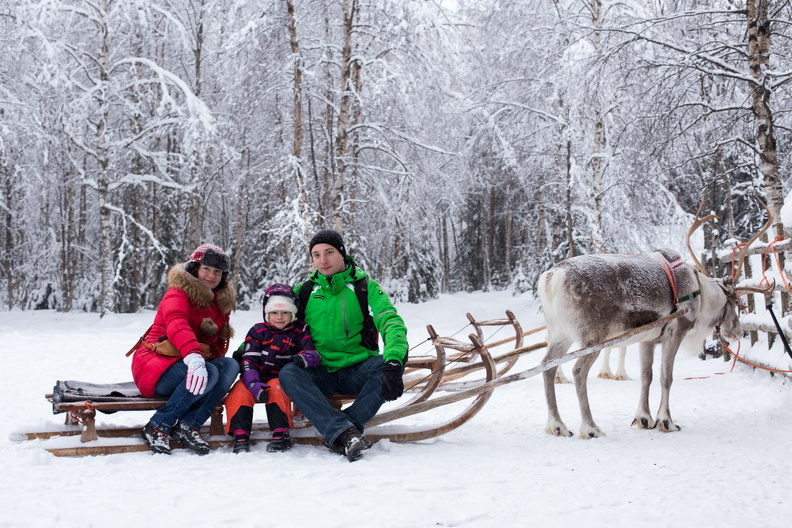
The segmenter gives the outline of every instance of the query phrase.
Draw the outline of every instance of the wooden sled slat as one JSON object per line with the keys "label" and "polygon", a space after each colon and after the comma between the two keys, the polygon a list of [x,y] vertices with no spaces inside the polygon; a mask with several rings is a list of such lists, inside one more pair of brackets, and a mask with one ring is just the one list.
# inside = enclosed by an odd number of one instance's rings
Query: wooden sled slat
{"label": "wooden sled slat", "polygon": [[53,407],[58,410],[66,412],[73,411],[78,411],[86,408],[86,402],[92,408],[100,411],[139,410],[155,410],[164,406],[168,400],[149,400],[126,402],[95,402],[87,399],[85,402],[73,402],[55,403]]}
{"label": "wooden sled slat", "polygon": [[[388,435],[389,440],[396,442],[411,442],[431,438],[454,430],[471,419],[480,411],[490,398],[493,390],[484,390],[477,394],[475,400],[462,412],[454,418],[439,426]],[[375,426],[419,413],[446,404],[466,399],[466,397],[456,398],[447,398],[444,403],[437,404],[437,400],[419,402],[394,410],[379,414],[370,421],[367,426]],[[495,379],[497,369],[494,361],[488,350],[474,334],[469,337],[478,350],[486,372],[486,378],[485,383]]]}

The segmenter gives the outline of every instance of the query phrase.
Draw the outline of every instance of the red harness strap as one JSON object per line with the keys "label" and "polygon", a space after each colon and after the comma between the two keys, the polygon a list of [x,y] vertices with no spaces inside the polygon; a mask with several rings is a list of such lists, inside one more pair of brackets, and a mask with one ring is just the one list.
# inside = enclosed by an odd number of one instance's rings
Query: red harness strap
{"label": "red harness strap", "polygon": [[678,296],[678,289],[674,271],[685,264],[680,258],[678,258],[669,263],[667,259],[659,252],[655,251],[653,254],[656,258],[665,272],[672,290],[672,299],[673,309],[672,313],[676,310],[680,300]]}

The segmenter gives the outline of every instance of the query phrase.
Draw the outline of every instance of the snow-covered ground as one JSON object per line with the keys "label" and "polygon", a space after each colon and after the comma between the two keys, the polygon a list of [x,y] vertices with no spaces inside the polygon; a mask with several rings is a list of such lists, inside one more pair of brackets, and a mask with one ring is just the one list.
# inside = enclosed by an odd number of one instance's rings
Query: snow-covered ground
{"label": "snow-covered ground", "polygon": [[[378,442],[361,461],[351,464],[319,447],[299,445],[287,453],[267,453],[260,444],[248,455],[234,455],[225,447],[201,458],[181,449],[169,457],[144,453],[82,458],[56,458],[43,449],[48,441],[14,442],[19,432],[62,428],[62,415],[54,416],[44,397],[58,378],[102,382],[128,381],[130,359],[123,355],[152,321],[153,312],[129,315],[61,314],[50,312],[0,312],[0,348],[3,357],[0,457],[0,527],[133,527],[164,526],[213,527],[418,527],[585,526],[589,528],[620,526],[658,526],[779,527],[789,525],[789,486],[792,464],[787,448],[792,434],[792,391],[786,379],[717,360],[701,361],[694,353],[679,353],[671,397],[672,416],[683,431],[670,435],[629,426],[637,405],[639,381],[615,382],[592,378],[589,383],[593,415],[607,436],[593,440],[553,437],[544,433],[546,414],[540,377],[499,386],[484,409],[466,425],[443,436],[414,443]],[[479,319],[501,318],[511,308],[526,330],[543,324],[537,303],[528,294],[478,293],[448,295],[421,305],[398,305],[409,327],[414,356],[430,350],[425,326],[431,323],[441,335],[467,340],[466,311]],[[568,426],[577,433],[579,419],[572,385],[558,387],[560,409]],[[142,425],[150,413],[98,415],[99,424]],[[260,317],[259,311],[233,313],[238,340]],[[443,408],[412,419],[432,422],[457,409]],[[513,372],[536,365],[542,352],[522,358]],[[628,373],[637,379],[638,356],[632,349],[627,362]],[[655,385],[651,398],[652,408],[658,406],[659,390]],[[503,329],[492,340],[509,336]]]}

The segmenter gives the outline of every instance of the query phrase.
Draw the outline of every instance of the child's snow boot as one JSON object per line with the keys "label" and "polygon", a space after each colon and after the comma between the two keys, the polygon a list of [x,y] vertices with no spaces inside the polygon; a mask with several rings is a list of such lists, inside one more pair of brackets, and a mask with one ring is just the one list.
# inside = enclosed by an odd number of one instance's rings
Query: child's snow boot
{"label": "child's snow boot", "polygon": [[239,434],[234,436],[233,451],[234,454],[245,452],[249,452],[250,448],[249,435],[245,434]]}
{"label": "child's snow boot", "polygon": [[275,431],[273,434],[273,440],[267,444],[267,448],[266,448],[268,452],[277,452],[284,451],[288,450],[292,448],[293,444],[288,431]]}

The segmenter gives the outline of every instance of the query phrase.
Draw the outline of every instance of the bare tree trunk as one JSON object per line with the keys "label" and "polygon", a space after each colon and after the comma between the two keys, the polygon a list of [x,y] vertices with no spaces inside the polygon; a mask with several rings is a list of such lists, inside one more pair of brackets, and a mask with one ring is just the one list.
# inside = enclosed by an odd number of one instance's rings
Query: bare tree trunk
{"label": "bare tree trunk", "polygon": [[595,232],[593,233],[592,242],[597,246],[604,247],[602,220],[603,184],[602,180],[603,176],[603,159],[602,157],[605,145],[604,132],[604,127],[600,113],[597,111],[597,119],[595,124],[594,141],[594,150],[591,163],[592,168],[593,190],[593,208]]}
{"label": "bare tree trunk", "polygon": [[204,16],[205,0],[200,0],[200,9],[198,13],[198,19],[196,23],[195,33],[196,37],[195,43],[196,41],[195,49],[193,50],[194,60],[194,70],[195,82],[194,93],[196,97],[200,97],[202,92],[202,63],[204,42],[205,38],[204,33]]}
{"label": "bare tree trunk", "polygon": [[[773,115],[770,105],[771,92],[766,83],[766,72],[769,67],[770,57],[770,38],[771,32],[767,0],[747,0],[746,9],[748,28],[748,46],[750,75],[756,81],[752,90],[752,107],[756,129],[761,171],[763,175],[768,208],[773,216],[774,235],[781,236],[785,233],[781,213],[784,202],[784,194],[781,180],[779,176],[778,154],[775,136]],[[790,301],[788,293],[783,291],[781,296],[783,316],[788,314]],[[781,269],[785,269],[785,258],[782,252],[779,256]]]}
{"label": "bare tree trunk", "polygon": [[566,225],[568,245],[568,259],[575,256],[574,244],[573,227],[574,226],[572,208],[572,179],[571,144],[571,140],[567,140],[566,149]]}
{"label": "bare tree trunk", "polygon": [[3,222],[0,226],[5,232],[1,238],[4,241],[3,250],[0,254],[0,272],[4,274],[7,280],[6,284],[7,306],[9,310],[13,308],[14,304],[14,266],[12,266],[15,245],[14,236],[14,230],[12,198],[13,185],[11,175],[11,170],[4,155],[0,168],[0,174],[2,175],[3,189],[3,202],[0,208],[3,212]]}
{"label": "bare tree trunk", "polygon": [[[353,100],[351,112],[352,114],[351,125],[352,131],[348,148],[350,157],[353,163],[352,172],[347,174],[346,179],[350,183],[346,185],[347,204],[348,203],[347,209],[346,226],[348,231],[357,232],[355,225],[355,220],[357,216],[357,204],[359,203],[358,196],[361,183],[359,169],[360,135],[357,130],[357,126],[360,122],[361,118],[361,107],[356,98]],[[360,61],[355,60],[351,65],[352,86],[354,87],[354,93],[359,94],[362,90],[362,83],[361,66]],[[403,200],[405,204],[409,203],[409,187]],[[409,186],[409,179],[406,184]]]}
{"label": "bare tree trunk", "polygon": [[[107,130],[109,115],[108,89],[109,79],[109,32],[105,19],[100,29],[102,37],[99,61],[100,73],[98,99],[100,119],[96,127],[97,145],[96,149],[98,166],[97,187],[99,212],[100,246],[100,315],[103,316],[114,309],[113,288],[114,277],[113,254],[113,233],[110,219],[111,213],[109,206],[109,154],[107,150]],[[104,1],[102,14],[106,16],[109,7],[107,0]]]}
{"label": "bare tree trunk", "polygon": [[[319,198],[320,226],[324,227],[333,220],[334,212],[331,206],[334,202],[333,189],[335,184],[336,162],[334,151],[335,145],[333,140],[320,144],[324,151],[323,155],[328,162],[321,163],[321,178],[316,179],[316,194]],[[325,100],[327,101],[322,115],[325,128],[316,135],[320,138],[334,138],[335,124],[334,95],[331,88],[333,76],[328,70],[326,76]],[[329,14],[324,17],[325,41],[330,43],[332,32],[330,26]],[[311,97],[309,100],[309,110]]]}
{"label": "bare tree trunk", "polygon": [[[593,153],[591,161],[593,186],[593,196],[594,202],[593,207],[595,231],[592,238],[592,243],[600,247],[604,247],[604,242],[602,225],[603,177],[603,155],[605,148],[605,133],[601,110],[598,106],[594,112],[596,117],[593,142]],[[600,30],[602,24],[602,7],[601,0],[591,0],[593,26],[595,27],[594,38],[595,53],[600,54],[601,37]],[[598,100],[595,104],[599,105]]]}
{"label": "bare tree trunk", "polygon": [[[242,267],[242,261],[244,242],[248,227],[249,209],[246,207],[237,207],[236,223],[235,230],[236,249],[234,252],[234,267],[236,278],[236,283],[240,284],[240,278]],[[242,154],[243,158],[241,166],[244,167],[246,172],[250,172],[250,150],[246,149]],[[248,178],[242,178],[239,190],[241,196],[246,196],[248,193]]]}
{"label": "bare tree trunk", "polygon": [[490,200],[479,199],[480,217],[480,237],[482,265],[482,291],[489,291],[491,279],[490,254],[490,240],[491,236],[490,229],[491,222],[490,221],[489,211],[491,211],[491,205]]}
{"label": "bare tree trunk", "polygon": [[513,241],[513,215],[511,210],[507,210],[504,214],[505,218],[504,219],[504,249],[505,253],[504,257],[505,263],[505,269],[509,276],[512,276],[514,271],[513,266],[513,247],[512,249]]}
{"label": "bare tree trunk", "polygon": [[779,177],[777,150],[774,128],[773,115],[770,105],[771,92],[766,83],[765,75],[769,66],[770,44],[770,22],[768,18],[767,0],[747,0],[746,9],[748,28],[748,46],[750,75],[755,80],[752,91],[752,108],[756,129],[761,172],[762,172],[769,208],[773,216],[775,236],[783,235],[783,226],[780,214],[784,199],[782,183]]}
{"label": "bare tree trunk", "polygon": [[334,147],[334,157],[336,161],[336,168],[333,180],[332,197],[332,226],[336,231],[343,232],[344,219],[343,215],[346,162],[345,158],[348,153],[349,141],[348,132],[354,91],[352,57],[352,32],[358,8],[357,0],[343,0],[342,8],[344,14],[341,68],[341,99],[337,117]]}
{"label": "bare tree trunk", "polygon": [[292,156],[291,162],[295,180],[298,190],[298,211],[303,223],[303,239],[308,240],[312,226],[308,198],[308,191],[302,164],[303,127],[302,110],[302,91],[303,87],[302,72],[302,65],[296,21],[294,4],[294,0],[287,0],[287,11],[289,19],[289,34],[293,65],[293,123]]}
{"label": "bare tree trunk", "polygon": [[[190,184],[193,188],[190,198],[189,213],[187,224],[187,232],[184,238],[187,246],[182,248],[182,253],[188,252],[203,242],[206,201],[205,194],[207,187],[201,183],[206,180],[206,165],[204,148],[204,142],[195,136],[186,146],[189,152],[185,152],[189,169],[190,179]],[[195,46],[193,50],[194,70],[194,93],[196,97],[200,97],[202,88],[202,68],[204,37],[204,5],[202,1],[197,14],[197,19],[195,23]]]}
{"label": "bare tree trunk", "polygon": [[725,195],[727,238],[730,239],[735,239],[735,222],[733,204],[734,196],[730,178],[724,174],[724,170],[721,150],[719,148],[715,154],[715,175],[722,175]]}
{"label": "bare tree trunk", "polygon": [[[321,198],[323,194],[322,191],[320,174],[322,174],[318,166],[318,158],[316,146],[316,136],[313,121],[312,103],[310,96],[306,100],[306,106],[308,114],[307,124],[308,142],[308,157],[311,170],[316,188],[315,196],[320,198],[314,198],[311,203],[315,204],[316,208],[312,215],[312,220],[316,221],[317,218],[321,219],[325,218],[324,202]],[[307,196],[312,196],[309,191]]]}
{"label": "bare tree trunk", "polygon": [[[100,305],[100,315],[104,316],[107,312],[112,312],[114,307],[113,296],[113,284],[114,280],[113,265],[113,234],[110,219],[111,212],[108,206],[109,200],[109,183],[106,164],[104,162],[97,179],[97,186],[99,213],[100,239],[100,272],[101,282]],[[101,157],[104,153],[102,147],[96,150]]]}
{"label": "bare tree trunk", "polygon": [[441,244],[440,248],[441,256],[442,271],[441,292],[445,293],[449,291],[450,263],[448,238],[447,219],[447,213],[444,212],[439,220],[441,236]]}
{"label": "bare tree trunk", "polygon": [[302,71],[301,66],[299,42],[298,38],[293,0],[287,0],[287,8],[289,19],[289,31],[293,65],[293,143],[292,155],[298,160],[300,159],[302,150]]}
{"label": "bare tree trunk", "polygon": [[545,177],[543,172],[539,171],[537,178],[536,193],[535,197],[536,205],[536,233],[535,238],[536,256],[541,257],[546,250],[548,245],[548,226],[546,206]]}
{"label": "bare tree trunk", "polygon": [[61,263],[60,270],[60,285],[62,298],[57,311],[68,312],[72,310],[74,297],[74,284],[76,265],[73,261],[74,253],[73,249],[74,239],[74,189],[71,175],[66,175],[60,194],[60,254],[59,259]]}

